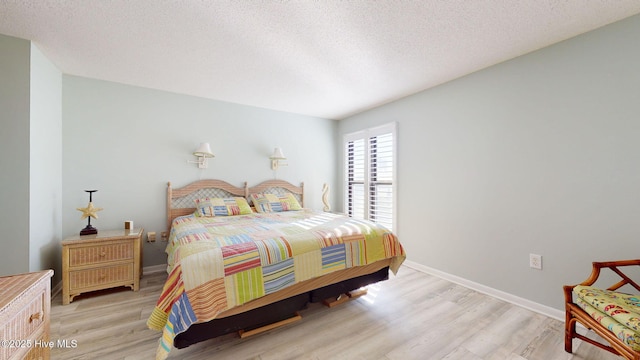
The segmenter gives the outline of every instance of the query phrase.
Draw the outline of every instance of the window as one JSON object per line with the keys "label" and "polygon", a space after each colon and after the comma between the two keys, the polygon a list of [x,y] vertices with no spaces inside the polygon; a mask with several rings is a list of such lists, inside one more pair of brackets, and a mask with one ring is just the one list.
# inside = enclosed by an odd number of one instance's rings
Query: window
{"label": "window", "polygon": [[348,215],[355,218],[367,219],[380,224],[392,230],[395,222],[395,187],[394,183],[395,177],[396,127],[394,123],[383,126],[345,135],[345,208]]}

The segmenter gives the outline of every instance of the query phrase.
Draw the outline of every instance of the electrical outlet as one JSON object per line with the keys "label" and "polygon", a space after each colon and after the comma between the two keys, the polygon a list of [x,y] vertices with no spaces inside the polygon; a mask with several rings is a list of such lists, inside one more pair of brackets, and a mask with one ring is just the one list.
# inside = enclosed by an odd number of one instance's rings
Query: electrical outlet
{"label": "electrical outlet", "polygon": [[148,232],[147,234],[148,242],[155,242],[156,240],[156,232]]}
{"label": "electrical outlet", "polygon": [[162,241],[168,241],[168,232],[164,231],[162,232],[161,233],[161,237]]}
{"label": "electrical outlet", "polygon": [[540,255],[534,254],[530,254],[529,257],[529,265],[530,267],[535,269],[542,270],[542,256]]}

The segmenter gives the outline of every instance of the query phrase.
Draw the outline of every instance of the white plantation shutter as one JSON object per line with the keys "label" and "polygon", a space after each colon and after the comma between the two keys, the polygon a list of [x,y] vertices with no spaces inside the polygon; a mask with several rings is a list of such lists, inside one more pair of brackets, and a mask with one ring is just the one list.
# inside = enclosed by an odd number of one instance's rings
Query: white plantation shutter
{"label": "white plantation shutter", "polygon": [[384,126],[346,135],[345,140],[345,162],[346,166],[345,173],[346,177],[345,182],[345,207],[348,215],[355,218],[367,219],[380,224],[390,229],[394,228],[395,190],[394,180],[395,176],[395,123]]}
{"label": "white plantation shutter", "polygon": [[386,227],[392,230],[393,224],[393,168],[394,164],[393,159],[393,133],[387,133],[382,135],[369,138],[369,162],[370,166],[369,197],[370,201],[369,210],[369,219]]}
{"label": "white plantation shutter", "polygon": [[365,219],[365,143],[363,139],[347,142],[347,166],[348,170],[347,191],[348,202],[347,205],[348,214],[352,217]]}

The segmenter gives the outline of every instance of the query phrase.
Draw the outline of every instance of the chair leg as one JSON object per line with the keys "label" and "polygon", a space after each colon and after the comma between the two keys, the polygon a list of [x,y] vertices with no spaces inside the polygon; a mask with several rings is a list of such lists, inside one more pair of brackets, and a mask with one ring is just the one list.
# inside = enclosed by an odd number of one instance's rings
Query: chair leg
{"label": "chair leg", "polygon": [[568,353],[572,353],[572,341],[575,336],[576,328],[576,320],[571,315],[570,310],[567,309],[566,313],[565,326],[565,351]]}

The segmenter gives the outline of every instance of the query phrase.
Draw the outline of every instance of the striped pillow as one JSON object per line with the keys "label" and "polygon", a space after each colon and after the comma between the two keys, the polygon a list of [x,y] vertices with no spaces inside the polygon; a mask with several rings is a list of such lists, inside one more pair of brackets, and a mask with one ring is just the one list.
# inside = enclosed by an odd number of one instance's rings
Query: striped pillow
{"label": "striped pillow", "polygon": [[250,196],[256,211],[261,213],[289,211],[294,210],[301,210],[302,208],[293,194],[289,193],[280,196],[266,193],[268,194],[251,194]]}
{"label": "striped pillow", "polygon": [[252,211],[246,199],[241,197],[225,198],[208,198],[195,200],[196,210],[195,215],[202,217],[227,216],[251,214]]}

